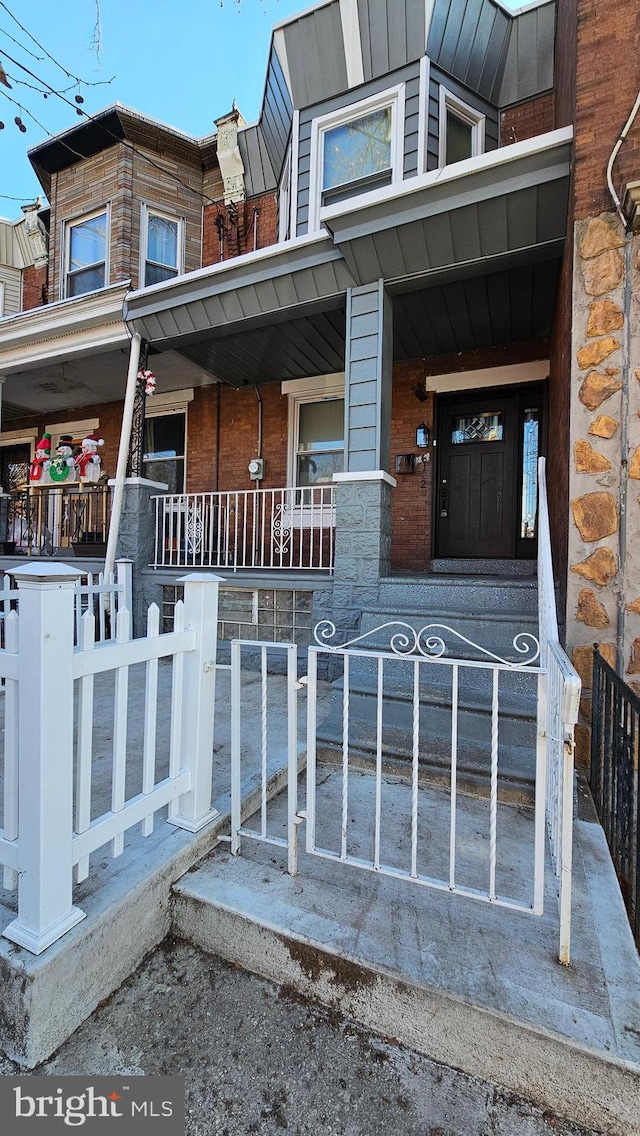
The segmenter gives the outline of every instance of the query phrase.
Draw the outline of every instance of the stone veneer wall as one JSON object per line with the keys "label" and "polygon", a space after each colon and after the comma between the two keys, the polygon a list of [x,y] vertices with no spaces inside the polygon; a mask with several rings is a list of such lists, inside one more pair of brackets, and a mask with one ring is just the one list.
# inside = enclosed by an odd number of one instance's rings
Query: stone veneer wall
{"label": "stone veneer wall", "polygon": [[577,761],[584,766],[589,760],[593,642],[601,643],[601,652],[638,694],[640,690],[640,329],[638,306],[640,295],[640,236],[627,237],[618,216],[608,213],[576,223],[573,304],[569,563],[567,601],[567,643],[583,683],[582,715],[577,734]]}

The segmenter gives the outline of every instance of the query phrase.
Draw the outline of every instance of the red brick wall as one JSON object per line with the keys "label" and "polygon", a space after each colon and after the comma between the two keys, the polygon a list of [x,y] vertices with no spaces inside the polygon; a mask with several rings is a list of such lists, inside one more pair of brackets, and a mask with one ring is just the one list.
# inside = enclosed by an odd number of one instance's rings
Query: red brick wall
{"label": "red brick wall", "polygon": [[22,300],[22,310],[27,311],[42,306],[48,302],[47,290],[48,280],[48,266],[37,269],[30,265],[24,270],[22,284],[23,289]]}
{"label": "red brick wall", "polygon": [[[398,482],[392,494],[392,543],[391,568],[422,571],[428,568],[431,558],[432,484],[433,451],[416,449],[416,428],[423,422],[428,426],[433,438],[434,418],[434,395],[430,394],[425,402],[418,401],[413,391],[415,383],[423,385],[428,362],[421,360],[398,363],[394,365],[391,420],[391,472]],[[430,455],[429,463],[409,474],[394,473],[395,456],[404,453]]]}
{"label": "red brick wall", "polygon": [[[579,219],[613,209],[606,183],[606,167],[611,152],[632,108],[639,87],[640,23],[637,3],[620,4],[615,0],[578,0],[575,138],[575,217]],[[640,113],[619,153],[613,172],[614,185],[619,193],[626,182],[637,179],[640,165]]]}
{"label": "red brick wall", "polygon": [[514,105],[506,108],[501,112],[500,121],[500,144],[504,146],[527,139],[554,129],[554,96],[551,91],[535,98]]}
{"label": "red brick wall", "polygon": [[[214,264],[252,251],[256,248],[265,248],[277,242],[278,232],[278,219],[277,196],[273,191],[239,203],[235,206],[225,206],[223,202],[205,206],[203,213],[203,266]],[[222,232],[222,249],[220,234]]]}
{"label": "red brick wall", "polygon": [[556,128],[573,124],[575,116],[575,87],[577,20],[577,0],[557,0],[556,13],[556,33],[554,83],[554,120]]}
{"label": "red brick wall", "polygon": [[[100,423],[98,433],[105,443],[98,451],[103,467],[111,478],[115,475],[122,417],[122,402],[113,402],[106,404],[94,405],[78,408],[72,408],[60,411],[50,412],[44,418],[41,413],[4,423],[7,429],[15,430],[36,428],[41,435],[48,423],[59,422],[83,421],[87,419],[98,418]],[[53,434],[52,445],[54,451],[59,439]]]}
{"label": "red brick wall", "polygon": [[[191,492],[202,491],[249,489],[255,484],[249,477],[247,469],[249,461],[258,454],[259,405],[254,387],[237,390],[221,385],[197,390],[188,413],[187,489]],[[287,463],[288,398],[280,393],[280,383],[261,385],[262,411],[262,454],[266,464],[262,488],[276,488],[286,486]],[[220,409],[219,448],[217,453],[217,422],[218,404]]]}

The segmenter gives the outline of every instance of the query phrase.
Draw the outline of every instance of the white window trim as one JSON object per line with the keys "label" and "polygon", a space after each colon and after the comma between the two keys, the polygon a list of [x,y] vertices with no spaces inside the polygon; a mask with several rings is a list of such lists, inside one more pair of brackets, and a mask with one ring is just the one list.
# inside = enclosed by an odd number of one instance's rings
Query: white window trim
{"label": "white window trim", "polygon": [[470,157],[474,158],[484,153],[485,143],[485,128],[486,116],[469,105],[441,85],[439,95],[439,167],[444,167],[446,163],[446,154],[447,112],[451,112],[458,118],[472,127],[471,141],[472,145],[472,151]]}
{"label": "white window trim", "polygon": [[430,90],[430,60],[425,54],[420,61],[419,84],[418,136],[417,175],[427,172],[428,134],[428,113]]}
{"label": "white window trim", "polygon": [[5,287],[5,283],[2,281],[0,281],[0,318],[4,317]]}
{"label": "white window trim", "polygon": [[151,214],[170,221],[177,224],[177,276],[183,274],[184,270],[185,219],[147,202],[143,202],[141,206],[139,263],[139,287],[143,288],[148,286],[146,282],[146,268],[148,245],[148,219]]}
{"label": "white window trim", "polygon": [[323,143],[326,132],[346,124],[367,114],[390,107],[391,113],[391,185],[402,180],[403,172],[404,148],[405,84],[401,84],[336,111],[319,116],[312,122],[310,166],[309,215],[308,231],[310,236],[320,231],[324,210],[321,204],[322,197]]}
{"label": "white window trim", "polygon": [[158,395],[154,395],[147,399],[145,405],[145,419],[184,413],[185,418],[184,439],[184,454],[182,459],[184,463],[184,487],[181,495],[186,494],[188,467],[188,406],[194,397],[193,387],[182,391],[168,392]]}
{"label": "white window trim", "polygon": [[[103,289],[92,289],[85,293],[80,293],[81,297],[91,292],[100,291],[109,286],[110,274],[110,263],[111,207],[110,202],[106,202],[98,208],[89,212],[73,218],[67,218],[62,223],[62,248],[63,252],[60,291],[61,299],[78,299],[78,295],[73,297],[67,292],[67,286],[71,230],[78,225],[106,213],[105,258],[104,262],[105,268],[105,278]],[[101,264],[101,260],[95,264]]]}
{"label": "white window trim", "polygon": [[291,235],[291,209],[292,187],[292,157],[291,146],[288,146],[279,186],[278,199],[278,239],[280,243],[289,239]]}
{"label": "white window trim", "polygon": [[90,433],[99,430],[100,420],[96,417],[85,420],[79,420],[53,423],[45,426],[45,432],[52,435],[52,443],[56,436],[67,434],[75,438],[84,438]]}
{"label": "white window trim", "polygon": [[281,383],[281,393],[288,396],[288,420],[287,487],[296,489],[296,463],[298,444],[299,412],[300,405],[307,403],[345,397],[345,372],[340,372],[304,379],[288,380]]}

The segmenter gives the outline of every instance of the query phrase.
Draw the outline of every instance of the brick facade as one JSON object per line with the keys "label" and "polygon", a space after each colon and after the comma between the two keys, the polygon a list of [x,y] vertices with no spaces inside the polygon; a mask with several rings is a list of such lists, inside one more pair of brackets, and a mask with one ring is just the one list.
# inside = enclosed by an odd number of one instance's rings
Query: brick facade
{"label": "brick facade", "polygon": [[[200,161],[177,158],[161,149],[149,151],[137,143],[137,154],[126,143],[117,143],[105,150],[52,175],[51,195],[52,215],[50,242],[50,302],[61,298],[63,288],[65,223],[106,206],[110,209],[109,258],[109,283],[131,280],[133,288],[138,286],[140,271],[140,228],[143,203],[184,220],[184,269],[189,272],[200,267],[202,230],[202,170]],[[152,166],[142,155],[147,152],[153,162]]]}
{"label": "brick facade", "polygon": [[212,205],[206,205],[203,212],[202,265],[211,265],[276,243],[278,238],[278,205],[276,192],[268,192],[232,206],[225,206],[222,201]]}
{"label": "brick facade", "polygon": [[22,310],[26,311],[45,305],[48,301],[48,266],[37,269],[29,265],[23,272],[22,279]]}
{"label": "brick facade", "polygon": [[[605,173],[609,156],[634,103],[638,90],[638,58],[640,51],[640,23],[637,4],[604,3],[600,0],[578,0],[577,57],[575,96],[575,220],[611,209],[611,200],[606,183]],[[618,154],[613,174],[614,184],[618,191],[629,181],[637,180],[640,163],[640,114]]]}
{"label": "brick facade", "polygon": [[523,141],[554,129],[554,97],[553,92],[548,92],[533,99],[527,100],[503,109],[500,116],[500,144],[504,146]]}

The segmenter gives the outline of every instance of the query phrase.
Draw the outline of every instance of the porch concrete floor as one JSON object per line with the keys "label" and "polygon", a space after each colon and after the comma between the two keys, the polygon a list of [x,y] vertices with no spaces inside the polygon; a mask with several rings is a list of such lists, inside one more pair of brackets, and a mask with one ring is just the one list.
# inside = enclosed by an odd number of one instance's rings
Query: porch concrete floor
{"label": "porch concrete floor", "polygon": [[[544,916],[538,917],[308,855],[301,849],[298,876],[289,876],[281,849],[244,839],[239,858],[222,846],[175,886],[174,932],[204,949],[337,1008],[363,1024],[450,1065],[526,1095],[581,1123],[618,1133],[640,1132],[640,966],[601,827],[580,819],[575,826],[572,965],[564,968],[557,962],[558,918],[554,877],[548,869]],[[533,820],[531,809],[501,804],[498,811],[498,892],[529,902]],[[485,886],[488,872],[488,802],[459,795],[458,824],[459,878],[464,884]],[[435,875],[448,866],[449,796],[427,786],[420,790],[419,871]],[[387,779],[382,787],[382,850],[385,861],[407,867],[410,847],[410,789]],[[349,781],[349,853],[372,858],[373,777],[355,772]],[[341,775],[334,767],[318,767],[318,845],[339,850]],[[286,794],[280,794],[269,809],[269,832],[282,835],[286,821]]]}

